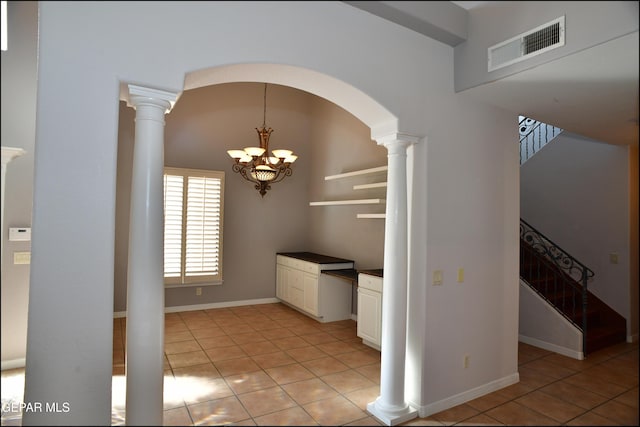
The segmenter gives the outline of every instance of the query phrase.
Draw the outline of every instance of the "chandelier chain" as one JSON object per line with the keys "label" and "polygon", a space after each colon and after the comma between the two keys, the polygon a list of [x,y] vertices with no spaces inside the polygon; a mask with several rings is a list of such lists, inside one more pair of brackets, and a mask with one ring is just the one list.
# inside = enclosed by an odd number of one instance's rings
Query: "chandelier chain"
{"label": "chandelier chain", "polygon": [[265,83],[264,92],[264,99],[263,106],[264,104],[263,115],[263,122],[262,127],[265,128],[266,128],[266,103],[267,87],[267,83]]}

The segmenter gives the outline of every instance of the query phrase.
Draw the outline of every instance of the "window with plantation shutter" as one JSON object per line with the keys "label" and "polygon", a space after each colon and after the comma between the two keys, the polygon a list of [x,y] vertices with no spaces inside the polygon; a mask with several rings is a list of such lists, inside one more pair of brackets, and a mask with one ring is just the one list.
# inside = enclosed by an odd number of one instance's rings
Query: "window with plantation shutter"
{"label": "window with plantation shutter", "polygon": [[211,283],[222,282],[222,231],[224,184],[224,172],[173,168],[165,168],[164,185],[164,274],[166,285],[177,285]]}

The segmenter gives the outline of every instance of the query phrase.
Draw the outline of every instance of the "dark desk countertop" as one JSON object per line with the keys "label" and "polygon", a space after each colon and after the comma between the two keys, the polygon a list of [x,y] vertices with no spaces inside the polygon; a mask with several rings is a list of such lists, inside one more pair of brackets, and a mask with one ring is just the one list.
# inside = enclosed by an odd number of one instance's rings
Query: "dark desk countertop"
{"label": "dark desk countertop", "polygon": [[358,270],[359,273],[369,274],[370,275],[379,277],[383,277],[383,269],[372,269],[368,270]]}
{"label": "dark desk countertop", "polygon": [[383,277],[383,269],[360,270],[352,269],[340,269],[336,270],[323,270],[322,273],[337,277],[357,284],[358,278],[358,274],[363,273],[379,277]]}
{"label": "dark desk countertop", "polygon": [[277,254],[298,259],[319,264],[347,263],[354,263],[354,261],[315,253],[309,252],[281,252]]}
{"label": "dark desk countertop", "polygon": [[336,270],[323,270],[322,273],[340,278],[349,281],[353,282],[357,282],[358,276],[358,271],[354,269],[340,269]]}

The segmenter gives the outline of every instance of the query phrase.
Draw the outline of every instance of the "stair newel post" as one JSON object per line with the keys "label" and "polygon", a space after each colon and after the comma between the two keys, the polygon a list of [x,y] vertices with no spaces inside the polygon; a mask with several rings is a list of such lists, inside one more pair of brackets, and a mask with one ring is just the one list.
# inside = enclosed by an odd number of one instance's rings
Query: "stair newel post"
{"label": "stair newel post", "polygon": [[586,268],[583,268],[581,272],[582,276],[581,280],[582,284],[582,310],[583,314],[582,319],[582,332],[583,350],[583,354],[585,358],[587,354],[587,309],[588,293],[587,288],[588,274]]}

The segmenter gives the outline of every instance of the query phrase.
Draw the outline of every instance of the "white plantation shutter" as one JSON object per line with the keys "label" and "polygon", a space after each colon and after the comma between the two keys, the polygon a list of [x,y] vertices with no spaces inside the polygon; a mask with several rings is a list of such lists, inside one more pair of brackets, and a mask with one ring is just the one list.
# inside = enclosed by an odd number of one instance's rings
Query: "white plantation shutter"
{"label": "white plantation shutter", "polygon": [[[181,278],[182,255],[183,217],[183,187],[184,177],[180,176],[164,174],[164,274],[165,278]],[[179,283],[180,281],[173,280],[172,283]]]}
{"label": "white plantation shutter", "polygon": [[165,284],[203,283],[202,282],[222,281],[222,233],[224,172],[169,168],[165,169]]}
{"label": "white plantation shutter", "polygon": [[219,179],[203,177],[188,177],[187,206],[185,276],[188,277],[210,275],[218,275],[218,255],[220,228],[220,203],[221,183]]}

